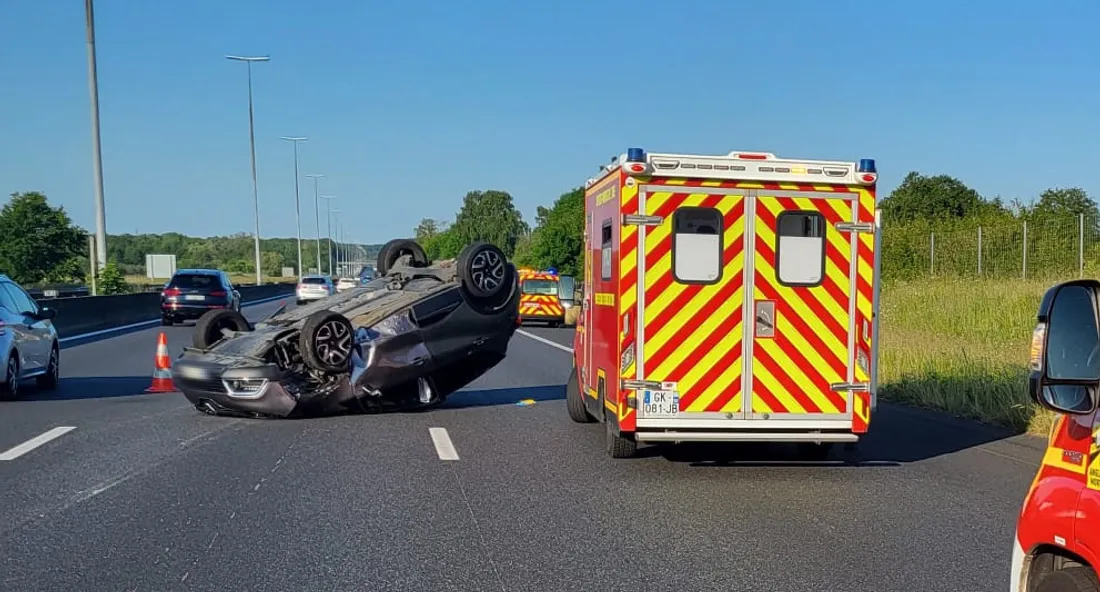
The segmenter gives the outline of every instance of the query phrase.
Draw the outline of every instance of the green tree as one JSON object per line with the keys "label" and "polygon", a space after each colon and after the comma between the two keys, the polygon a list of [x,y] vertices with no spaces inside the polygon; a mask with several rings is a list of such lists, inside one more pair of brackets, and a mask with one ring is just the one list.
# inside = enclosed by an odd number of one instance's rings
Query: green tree
{"label": "green tree", "polygon": [[86,239],[84,231],[73,225],[63,207],[50,207],[45,195],[39,192],[13,193],[10,200],[0,212],[0,269],[18,283],[31,284],[60,276],[82,275],[83,271],[73,266],[73,259],[80,256]]}
{"label": "green tree", "polygon": [[523,221],[521,213],[515,208],[512,196],[507,192],[495,190],[468,192],[450,230],[458,241],[464,245],[477,241],[485,241],[500,247],[508,257],[513,256],[518,238],[529,230],[528,225]]}
{"label": "green tree", "polygon": [[1023,214],[1027,219],[1068,219],[1083,214],[1090,224],[1096,224],[1100,218],[1100,211],[1095,201],[1091,199],[1083,189],[1074,187],[1075,188],[1053,188],[1043,191],[1035,204],[1029,207],[1025,207]]}
{"label": "green tree", "polygon": [[415,236],[417,241],[422,243],[426,241],[430,241],[436,235],[443,231],[445,225],[443,222],[429,218],[423,218],[415,230]]}
{"label": "green tree", "polygon": [[578,187],[560,196],[549,209],[539,205],[536,218],[538,227],[531,237],[530,257],[534,265],[541,268],[555,267],[562,275],[578,275],[583,271],[584,188]]}
{"label": "green tree", "polygon": [[96,286],[98,295],[106,295],[123,294],[129,291],[125,278],[121,272],[116,261],[110,260],[100,272],[98,281]]}
{"label": "green tree", "polygon": [[884,223],[902,223],[920,220],[945,220],[984,215],[1008,214],[1008,210],[997,200],[988,201],[983,199],[977,191],[967,186],[957,178],[946,175],[925,176],[915,171],[909,173],[898,187],[888,196],[881,201]]}

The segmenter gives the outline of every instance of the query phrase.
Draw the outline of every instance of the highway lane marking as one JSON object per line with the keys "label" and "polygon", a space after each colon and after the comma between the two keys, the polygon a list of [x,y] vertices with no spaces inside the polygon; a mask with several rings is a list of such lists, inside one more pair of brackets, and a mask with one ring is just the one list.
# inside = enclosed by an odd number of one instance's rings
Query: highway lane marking
{"label": "highway lane marking", "polygon": [[[58,341],[62,343],[95,337],[142,327],[150,327],[161,323],[159,319],[149,320],[127,325],[105,329],[77,335],[62,338]],[[254,306],[287,299],[290,295],[286,295],[242,303],[242,308]]]}
{"label": "highway lane marking", "polygon": [[11,461],[77,428],[74,426],[62,426],[56,427],[8,450],[0,454],[0,461]]}
{"label": "highway lane marking", "polygon": [[452,441],[446,429],[438,427],[431,427],[429,431],[438,456],[440,460],[449,461],[455,461],[459,460],[459,456]]}
{"label": "highway lane marking", "polygon": [[536,341],[540,342],[568,353],[573,353],[574,351],[572,348],[534,334],[528,332],[521,329],[517,329],[517,333],[521,334]]}

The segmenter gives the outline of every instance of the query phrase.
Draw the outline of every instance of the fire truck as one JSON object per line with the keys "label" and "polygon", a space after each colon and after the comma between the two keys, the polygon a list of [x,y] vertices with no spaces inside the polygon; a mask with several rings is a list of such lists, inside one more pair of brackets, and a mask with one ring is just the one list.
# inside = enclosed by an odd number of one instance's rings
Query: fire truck
{"label": "fire truck", "polygon": [[526,268],[518,269],[518,278],[521,294],[519,304],[519,319],[521,324],[530,321],[544,322],[553,327],[559,327],[565,320],[565,307],[561,297],[561,282],[556,270],[546,270],[542,271]]}
{"label": "fire truck", "polygon": [[1036,328],[1033,333],[1029,363],[1029,393],[1033,401],[1056,413],[1043,458],[1024,500],[1018,517],[1012,550],[1010,592],[1100,592],[1096,569],[1100,562],[1100,462],[1100,414],[1097,410],[1097,398],[1100,387],[1100,332],[1096,305],[1100,298],[1100,283],[1090,278],[1058,284],[1048,290],[1040,303]]}
{"label": "fire truck", "polygon": [[878,325],[880,215],[876,202],[877,170],[873,159],[848,162],[780,158],[771,153],[734,151],[724,155],[652,153],[632,147],[585,184],[583,301],[575,335],[573,368],[566,390],[568,414],[574,422],[605,424],[607,453],[616,459],[634,455],[639,443],[710,441],[796,442],[808,454],[823,459],[835,442],[856,443],[867,431],[876,402]]}

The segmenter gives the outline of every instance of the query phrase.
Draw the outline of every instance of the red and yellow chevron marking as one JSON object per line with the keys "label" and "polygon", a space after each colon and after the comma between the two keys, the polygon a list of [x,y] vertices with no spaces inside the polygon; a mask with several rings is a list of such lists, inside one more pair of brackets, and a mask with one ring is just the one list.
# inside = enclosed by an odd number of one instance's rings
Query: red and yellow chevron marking
{"label": "red and yellow chevron marking", "polygon": [[[636,338],[637,302],[637,264],[638,226],[624,224],[621,228],[619,256],[619,301],[620,301],[618,326],[620,343],[620,377],[625,378],[635,378],[636,370],[636,350],[634,346]],[[623,185],[620,194],[620,208],[623,215],[638,213],[638,184]],[[619,427],[624,430],[633,430],[636,426],[636,410],[624,404],[619,404]],[[623,402],[635,394],[634,390],[622,389],[620,396]],[[627,355],[628,362],[624,367],[621,362],[622,355]]]}
{"label": "red and yellow chevron marking", "polygon": [[557,296],[549,295],[523,294],[520,299],[519,306],[520,314],[525,317],[545,316],[546,317],[560,317],[564,316],[564,309]]}
{"label": "red and yellow chevron marking", "polygon": [[[645,380],[678,382],[681,412],[741,412],[741,364],[743,321],[742,308],[744,280],[744,220],[745,198],[739,195],[717,195],[684,191],[677,187],[669,187],[669,191],[650,192],[646,197],[646,214],[666,217],[660,226],[648,227],[645,245],[644,326]],[[724,215],[724,271],[719,282],[712,285],[687,285],[674,281],[672,269],[672,213],[682,206],[709,207],[718,209]],[[624,298],[634,283],[623,276],[622,291]]]}
{"label": "red and yellow chevron marking", "polygon": [[[856,383],[869,383],[870,373],[874,317],[873,313],[874,257],[874,235],[870,233],[857,233],[856,321],[856,362],[854,366],[854,374]],[[865,433],[869,430],[871,393],[867,392],[854,392],[853,433]],[[874,224],[875,220],[875,197],[870,191],[860,188],[858,192],[858,206],[857,221]],[[865,408],[866,413],[860,413]]]}
{"label": "red and yellow chevron marking", "polygon": [[[836,231],[833,227],[834,222],[851,220],[852,202],[838,199],[816,199],[784,197],[761,190],[756,201],[754,299],[776,301],[775,339],[755,339],[752,366],[752,409],[753,413],[842,414],[847,412],[846,394],[831,391],[830,383],[847,382],[850,287],[850,265],[852,253],[849,234]],[[826,255],[824,282],[814,287],[786,287],[777,282],[775,245],[777,215],[786,210],[820,211],[826,221]]]}

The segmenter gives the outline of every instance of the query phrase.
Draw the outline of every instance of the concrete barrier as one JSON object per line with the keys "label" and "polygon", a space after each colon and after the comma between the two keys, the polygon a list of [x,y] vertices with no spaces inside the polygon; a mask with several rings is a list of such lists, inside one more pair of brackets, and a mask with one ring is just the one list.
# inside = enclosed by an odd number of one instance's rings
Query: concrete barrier
{"label": "concrete barrier", "polygon": [[[121,295],[36,299],[40,306],[56,309],[57,315],[53,322],[61,338],[129,325],[157,320],[160,315],[160,292],[144,292]],[[243,303],[294,294],[296,284],[271,284],[260,286],[241,286],[239,290]]]}

